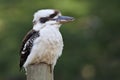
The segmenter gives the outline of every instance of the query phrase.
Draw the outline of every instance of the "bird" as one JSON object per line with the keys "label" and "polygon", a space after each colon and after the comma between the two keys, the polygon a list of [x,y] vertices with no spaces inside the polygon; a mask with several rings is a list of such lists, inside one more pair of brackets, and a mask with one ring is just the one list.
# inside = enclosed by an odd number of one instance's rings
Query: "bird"
{"label": "bird", "polygon": [[22,41],[21,49],[20,50],[20,61],[19,65],[20,67],[20,71],[23,67],[27,72],[27,68],[30,64],[31,65],[37,64],[44,63],[52,66],[51,67],[53,70],[55,65],[56,65],[57,59],[61,56],[64,44],[63,43],[63,39],[59,29],[61,26],[63,24],[74,20],[74,18],[72,17],[66,16],[62,16],[61,12],[59,10],[51,9],[41,9],[34,13],[34,17],[32,23],[33,21],[33,27],[25,36]]}

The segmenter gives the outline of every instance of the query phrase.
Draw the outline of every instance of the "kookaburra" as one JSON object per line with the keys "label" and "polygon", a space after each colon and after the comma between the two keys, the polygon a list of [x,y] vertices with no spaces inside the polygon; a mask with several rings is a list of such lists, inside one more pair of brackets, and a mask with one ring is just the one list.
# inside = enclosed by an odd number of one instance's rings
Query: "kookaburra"
{"label": "kookaburra", "polygon": [[61,15],[60,11],[52,9],[44,9],[42,10],[38,10],[34,15],[33,23],[33,27],[27,34],[24,38],[22,42],[22,44],[20,52],[20,68],[24,67],[25,69],[25,71],[28,66],[29,65],[36,64],[45,63],[52,66],[53,69],[55,65],[58,58],[61,56],[63,48],[63,40],[60,32],[59,29],[61,25],[61,24],[75,20],[74,19],[73,17],[63,16]]}

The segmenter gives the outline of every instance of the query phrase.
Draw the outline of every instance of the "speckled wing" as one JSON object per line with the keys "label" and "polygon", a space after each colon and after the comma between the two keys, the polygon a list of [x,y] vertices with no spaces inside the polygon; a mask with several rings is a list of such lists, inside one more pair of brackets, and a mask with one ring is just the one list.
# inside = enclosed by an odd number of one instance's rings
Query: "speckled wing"
{"label": "speckled wing", "polygon": [[39,31],[31,30],[30,30],[24,38],[22,42],[22,44],[20,52],[20,65],[19,63],[20,69],[21,69],[25,62],[31,51],[33,44],[34,40],[38,37],[39,37]]}

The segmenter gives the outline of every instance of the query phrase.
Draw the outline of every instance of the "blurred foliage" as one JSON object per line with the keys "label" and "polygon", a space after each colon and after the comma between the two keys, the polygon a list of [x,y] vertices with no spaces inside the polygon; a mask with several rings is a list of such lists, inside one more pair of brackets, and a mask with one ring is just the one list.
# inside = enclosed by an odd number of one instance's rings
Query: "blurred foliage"
{"label": "blurred foliage", "polygon": [[25,80],[25,77],[24,72],[19,72],[19,51],[21,43],[21,41],[24,36],[32,27],[32,20],[33,16],[32,16],[34,12],[40,9],[49,8],[57,9],[61,11],[64,15],[67,15],[75,17],[77,19],[73,22],[68,24],[63,25],[60,29],[64,39],[64,45],[65,43],[63,54],[58,61],[56,66],[55,69],[55,80],[120,80],[120,4],[120,0],[0,0],[0,54],[0,80]]}

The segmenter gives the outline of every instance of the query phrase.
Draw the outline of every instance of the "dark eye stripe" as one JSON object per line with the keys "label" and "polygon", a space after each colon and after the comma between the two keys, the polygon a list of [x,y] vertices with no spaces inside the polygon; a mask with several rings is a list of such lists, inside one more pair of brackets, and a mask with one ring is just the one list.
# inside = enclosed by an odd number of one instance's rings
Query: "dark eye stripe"
{"label": "dark eye stripe", "polygon": [[49,16],[49,18],[53,18],[60,12],[56,10],[54,13]]}
{"label": "dark eye stripe", "polygon": [[38,20],[42,23],[44,23],[49,20],[47,17],[43,17]]}

